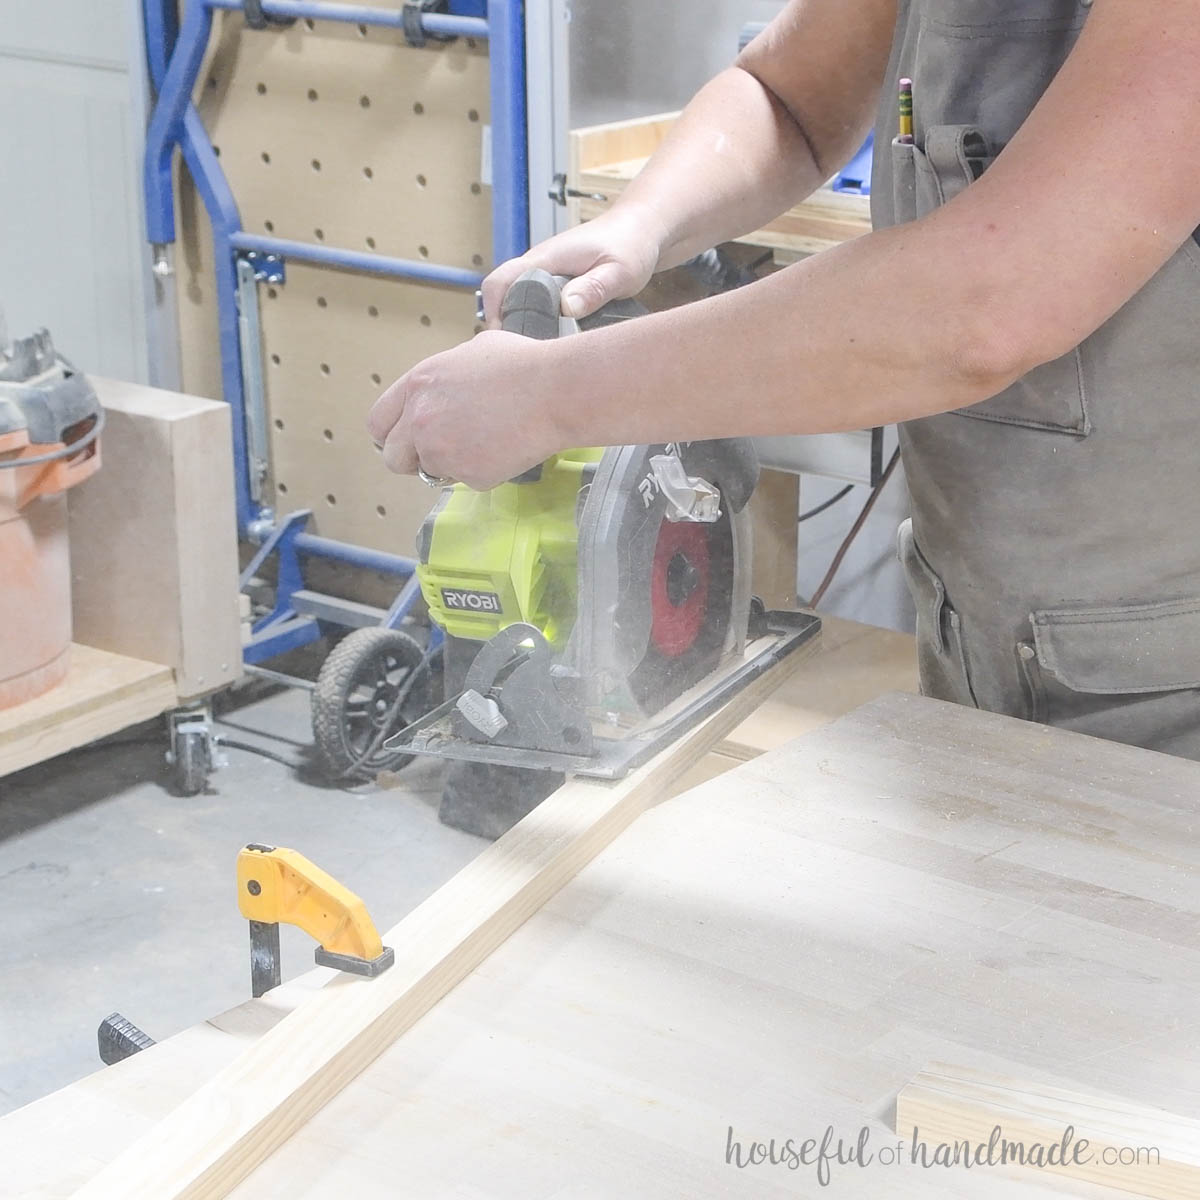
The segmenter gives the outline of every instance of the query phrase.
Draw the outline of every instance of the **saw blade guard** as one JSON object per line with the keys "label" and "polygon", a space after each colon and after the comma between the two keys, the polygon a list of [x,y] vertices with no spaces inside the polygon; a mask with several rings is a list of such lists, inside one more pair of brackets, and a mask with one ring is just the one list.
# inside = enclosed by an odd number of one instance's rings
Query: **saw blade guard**
{"label": "saw blade guard", "polygon": [[[565,658],[581,681],[587,706],[651,713],[700,680],[726,656],[744,649],[750,605],[752,536],[747,504],[758,478],[757,456],[747,439],[621,447],[606,450],[589,487],[580,518],[577,617]],[[722,495],[718,520],[705,523],[682,522],[659,482],[653,460],[666,454],[679,457],[687,474],[712,484]]]}

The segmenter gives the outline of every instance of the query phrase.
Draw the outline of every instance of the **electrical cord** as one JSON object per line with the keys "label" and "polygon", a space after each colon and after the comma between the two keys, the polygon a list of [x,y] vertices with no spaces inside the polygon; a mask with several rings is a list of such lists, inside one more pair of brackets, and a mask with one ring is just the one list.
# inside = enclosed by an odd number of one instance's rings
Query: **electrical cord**
{"label": "electrical cord", "polygon": [[79,452],[97,441],[106,423],[106,412],[101,408],[98,413],[95,422],[83,437],[57,450],[43,454],[0,461],[0,469],[14,469],[54,462],[73,457]]}
{"label": "electrical cord", "polygon": [[361,753],[343,773],[343,778],[359,777],[364,768],[371,770],[370,762],[386,740],[399,731],[393,728],[393,724],[401,712],[419,678],[429,678],[431,674],[430,664],[434,656],[427,656],[412,672],[401,687],[380,724],[378,731],[366,750]]}
{"label": "electrical cord", "polygon": [[217,733],[214,737],[215,744],[221,748],[228,748],[258,755],[294,770],[300,770],[303,765],[285,756],[263,747],[229,738]]}
{"label": "electrical cord", "polygon": [[893,454],[878,483],[872,491],[859,515],[838,550],[825,576],[809,602],[808,607],[815,609],[824,597],[841,566],[847,552],[861,530],[877,501],[879,496],[889,480],[900,460],[900,451],[898,447]]}
{"label": "electrical cord", "polygon": [[831,498],[802,514],[798,517],[797,524],[803,523],[817,516],[831,508],[852,492],[854,488],[854,484],[848,484]]}

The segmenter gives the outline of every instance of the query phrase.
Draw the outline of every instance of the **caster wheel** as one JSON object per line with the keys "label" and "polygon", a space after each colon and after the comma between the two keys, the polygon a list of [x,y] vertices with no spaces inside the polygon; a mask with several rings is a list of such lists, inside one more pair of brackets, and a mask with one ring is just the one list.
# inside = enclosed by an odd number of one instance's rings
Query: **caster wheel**
{"label": "caster wheel", "polygon": [[212,767],[210,743],[207,733],[195,732],[177,734],[174,755],[174,786],[181,796],[189,797],[199,795],[205,790]]}
{"label": "caster wheel", "polygon": [[313,693],[312,712],[314,740],[325,771],[332,779],[369,779],[382,770],[400,770],[413,756],[385,749],[382,742],[428,712],[434,703],[434,674],[420,644],[403,632],[378,628],[356,630],[341,641],[324,662]]}

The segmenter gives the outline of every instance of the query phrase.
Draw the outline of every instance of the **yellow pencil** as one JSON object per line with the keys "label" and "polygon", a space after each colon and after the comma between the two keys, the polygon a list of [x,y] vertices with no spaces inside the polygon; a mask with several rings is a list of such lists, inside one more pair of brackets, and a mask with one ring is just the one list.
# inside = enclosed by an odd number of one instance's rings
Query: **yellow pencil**
{"label": "yellow pencil", "polygon": [[899,142],[903,144],[912,144],[914,140],[913,107],[913,84],[911,79],[905,77],[899,81]]}

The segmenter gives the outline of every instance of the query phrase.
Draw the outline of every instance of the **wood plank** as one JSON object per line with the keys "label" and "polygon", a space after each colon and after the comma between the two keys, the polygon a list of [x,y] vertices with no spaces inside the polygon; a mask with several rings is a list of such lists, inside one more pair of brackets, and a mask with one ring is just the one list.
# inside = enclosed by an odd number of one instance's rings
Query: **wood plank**
{"label": "wood plank", "polygon": [[[1112,1194],[1063,1177],[884,1165],[832,1167],[832,1187],[820,1188],[813,1168],[734,1170],[723,1162],[729,1125],[741,1139],[870,1132],[872,1150],[896,1145],[892,1111],[899,1090],[931,1062],[967,1062],[1012,1079],[1047,1075],[1088,1094],[1110,1093],[1200,1119],[1200,1027],[1193,1002],[1200,983],[1200,897],[1188,884],[1200,869],[1198,764],[909,696],[891,696],[739,769],[736,775],[647,812],[233,1193],[240,1198],[391,1200],[396,1194],[514,1200],[553,1196],[765,1197],[830,1194],[840,1200],[1037,1200]],[[230,1046],[270,1025],[285,997],[275,992],[238,1010],[238,1026],[220,1017],[0,1121],[0,1151],[14,1195],[60,1200],[229,1059]]]}
{"label": "wood plank", "polygon": [[74,644],[71,649],[70,669],[65,680],[50,692],[18,706],[0,710],[0,777],[158,715],[178,703],[172,672],[167,666],[112,654],[86,645]]}
{"label": "wood plank", "polygon": [[162,1200],[224,1196],[484,959],[642,812],[664,795],[671,784],[779,685],[806,655],[804,647],[744,689],[723,709],[642,768],[616,784],[571,780],[386,935],[383,941],[396,949],[396,966],[374,982],[341,976],[272,1029],[254,1046],[78,1191],[76,1200]]}
{"label": "wood plank", "polygon": [[764,470],[751,498],[749,508],[752,525],[752,591],[770,608],[795,609],[798,565],[797,519],[799,508],[799,477],[787,472]]}
{"label": "wood plank", "polygon": [[[1091,1182],[1157,1200],[1197,1200],[1200,1196],[1200,1122],[1113,1096],[1091,1094],[954,1066],[937,1065],[919,1074],[900,1091],[897,1103],[896,1135],[925,1144],[931,1157],[939,1144],[961,1147],[964,1153],[991,1154],[980,1161],[991,1163],[1030,1163],[1030,1171],[1043,1169],[1080,1181]],[[1054,1159],[1042,1169],[1041,1154]],[[995,1130],[1009,1145],[1000,1145]]]}
{"label": "wood plank", "polygon": [[648,159],[666,138],[680,114],[675,111],[591,126],[571,131],[569,138],[571,150],[570,164],[574,178],[583,173],[607,167],[614,163]]}
{"label": "wood plank", "polygon": [[75,639],[116,654],[167,665],[175,671],[177,693],[183,700],[217,690],[241,676],[241,621],[238,603],[238,570],[230,410],[224,403],[96,377],[92,380],[107,415],[100,472],[69,494]]}

